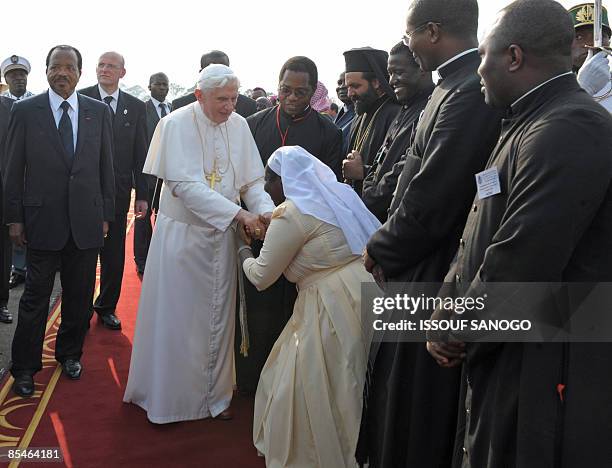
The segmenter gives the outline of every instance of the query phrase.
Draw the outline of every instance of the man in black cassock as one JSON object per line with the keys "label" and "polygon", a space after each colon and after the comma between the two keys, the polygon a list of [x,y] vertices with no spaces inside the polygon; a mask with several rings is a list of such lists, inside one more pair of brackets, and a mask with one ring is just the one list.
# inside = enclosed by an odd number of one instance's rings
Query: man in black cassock
{"label": "man in black cassock", "polygon": [[[467,296],[483,296],[493,282],[566,282],[589,283],[612,282],[612,117],[580,87],[571,71],[571,46],[574,34],[570,18],[560,4],[551,0],[518,0],[501,11],[494,27],[479,48],[484,58],[480,69],[488,104],[508,109],[508,118],[503,121],[500,139],[486,167],[497,170],[501,193],[475,199],[462,236],[458,256],[446,278]],[[462,415],[466,423],[463,462],[465,468],[524,467],[610,467],[612,455],[611,343],[472,343],[448,345],[432,342],[426,346],[442,366],[459,365],[464,352],[467,395]],[[554,313],[562,309],[556,301]]]}
{"label": "man in black cassock", "polygon": [[[408,154],[390,210],[390,217],[368,242],[364,259],[366,268],[381,270],[388,280],[409,282],[442,282],[454,256],[475,190],[474,175],[484,167],[499,134],[501,113],[487,106],[480,91],[480,79],[476,72],[480,62],[477,50],[478,5],[476,0],[417,0],[410,5],[405,40],[421,69],[438,72],[441,78],[434,90],[417,127],[413,144]],[[369,460],[371,467],[448,467],[452,460],[459,395],[460,370],[439,368],[429,355],[422,343],[375,342],[371,347],[370,368],[357,457],[362,464]],[[408,283],[406,293],[414,293]]]}
{"label": "man in black cassock", "polygon": [[368,173],[378,151],[384,142],[388,129],[397,115],[400,107],[395,98],[395,94],[388,81],[387,64],[388,56],[387,52],[368,47],[354,49],[344,52],[345,62],[345,82],[348,89],[348,95],[354,103],[356,115],[351,125],[349,145],[349,152],[343,162],[343,174],[345,179],[352,183],[356,190],[361,193],[362,181]]}
{"label": "man in black cassock", "polygon": [[259,112],[247,119],[264,164],[275,150],[282,146],[299,145],[315,156],[330,167],[340,178],[342,157],[341,152],[342,138],[341,131],[326,117],[313,110],[310,106],[310,100],[316,88],[318,73],[315,63],[306,57],[297,56],[290,59],[283,65],[279,76],[278,105]]}
{"label": "man in black cassock", "polygon": [[[326,164],[340,177],[342,157],[341,153],[342,133],[329,118],[311,109],[310,101],[316,88],[318,73],[315,63],[306,57],[297,56],[290,59],[282,66],[279,78],[279,105],[261,111],[251,116],[247,120],[264,164],[275,150],[282,146],[297,145],[301,146]],[[254,393],[257,387],[259,376],[274,343],[293,312],[293,307],[297,294],[296,287],[282,276],[271,287],[259,293],[246,278],[244,283],[248,316],[248,327],[250,346],[246,357],[239,353],[240,338],[236,338],[236,364],[237,384],[240,391],[246,393]],[[258,255],[261,243],[253,243],[254,254]]]}
{"label": "man in black cassock", "polygon": [[430,72],[425,72],[416,64],[408,47],[400,42],[391,49],[388,62],[389,82],[394,91],[401,108],[396,118],[389,128],[383,145],[379,150],[368,174],[363,182],[362,199],[368,208],[383,224],[388,216],[388,210],[394,194],[398,179],[404,165],[406,154],[411,145],[419,118],[434,88]]}

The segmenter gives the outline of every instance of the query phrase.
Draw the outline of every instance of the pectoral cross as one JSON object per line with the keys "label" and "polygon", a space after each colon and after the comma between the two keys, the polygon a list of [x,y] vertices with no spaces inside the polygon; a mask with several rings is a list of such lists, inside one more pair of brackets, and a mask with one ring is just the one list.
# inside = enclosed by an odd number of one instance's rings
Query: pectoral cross
{"label": "pectoral cross", "polygon": [[216,168],[215,169],[211,174],[207,174],[206,173],[205,178],[209,183],[209,185],[212,190],[214,190],[215,184],[216,182],[220,182],[222,180],[221,176],[218,175]]}

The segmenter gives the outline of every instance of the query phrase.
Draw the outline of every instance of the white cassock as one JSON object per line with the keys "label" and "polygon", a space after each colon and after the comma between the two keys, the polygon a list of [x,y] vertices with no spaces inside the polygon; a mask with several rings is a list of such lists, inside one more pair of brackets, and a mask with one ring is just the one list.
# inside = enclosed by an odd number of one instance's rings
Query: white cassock
{"label": "white cassock", "polygon": [[[225,124],[215,124],[206,117],[199,103],[195,102],[172,113],[160,121],[153,136],[143,172],[162,178],[164,182],[157,221],[151,242],[141,291],[128,380],[124,399],[145,409],[149,420],[155,423],[165,423],[216,416],[229,407],[232,397],[237,267],[234,218],[240,209],[239,202],[244,201],[251,212],[258,214],[273,211],[274,204],[263,188],[263,164],[245,119],[234,112]],[[215,179],[214,191],[210,177],[215,168],[221,180]]]}

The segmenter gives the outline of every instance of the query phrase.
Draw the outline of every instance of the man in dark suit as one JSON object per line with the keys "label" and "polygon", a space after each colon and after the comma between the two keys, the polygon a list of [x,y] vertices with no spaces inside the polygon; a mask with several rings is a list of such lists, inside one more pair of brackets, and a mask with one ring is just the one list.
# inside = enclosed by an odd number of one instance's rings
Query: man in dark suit
{"label": "man in dark suit", "polygon": [[342,130],[343,139],[342,154],[345,155],[349,153],[350,131],[352,122],[355,117],[354,103],[348,96],[348,89],[345,83],[345,72],[342,72],[339,77],[337,84],[336,91],[338,99],[343,103],[343,107],[338,112],[333,122]]}
{"label": "man in dark suit", "polygon": [[[149,205],[146,215],[142,218],[135,221],[134,228],[134,258],[137,272],[140,276],[144,274],[145,265],[153,229],[151,220],[152,210],[154,208],[152,204],[155,194],[155,190],[157,179],[155,176],[145,176],[148,183],[148,196],[147,200]],[[166,74],[160,72],[151,75],[149,83],[149,88],[151,95],[151,99],[146,102],[146,112],[147,140],[149,144],[159,120],[167,115],[171,110],[171,105],[165,101],[169,88],[169,80]]]}
{"label": "man in dark suit", "polygon": [[[229,66],[229,57],[223,51],[214,50],[202,55],[200,63],[201,66],[200,71],[211,64],[221,64]],[[235,109],[235,112],[245,118],[257,112],[256,104],[254,100],[239,93]],[[176,99],[172,103],[172,109],[175,110],[196,101],[195,95],[192,91],[191,93]]]}
{"label": "man in dark suit", "polygon": [[110,113],[106,106],[75,92],[82,66],[81,54],[71,46],[55,46],[49,53],[46,61],[49,92],[13,104],[6,141],[7,167],[4,175],[5,193],[4,219],[12,241],[17,245],[28,245],[26,262],[28,269],[24,290],[19,307],[19,318],[12,345],[12,374],[15,379],[13,390],[22,397],[30,397],[34,391],[33,375],[42,368],[41,356],[48,308],[56,271],[60,269],[62,288],[62,319],[56,342],[55,356],[70,379],[79,379],[82,369],[80,359],[95,284],[97,255],[114,215],[114,179],[112,163],[112,135]]}
{"label": "man in dark suit", "polygon": [[[8,228],[3,222],[0,228],[0,322],[7,323],[12,323],[12,314],[8,311],[9,285],[11,270],[11,265],[12,249],[8,233]],[[10,111],[14,101],[8,97],[0,96],[0,175],[4,175],[6,156],[4,152],[4,148]],[[0,188],[0,210],[2,210],[3,200],[2,190]]]}
{"label": "man in dark suit", "polygon": [[134,210],[137,219],[144,217],[148,209],[148,183],[142,172],[147,150],[146,111],[144,102],[118,89],[119,81],[126,73],[123,56],[115,52],[106,52],[100,57],[96,69],[98,84],[81,90],[81,94],[106,102],[110,110],[113,123],[113,139],[114,143],[113,160],[116,187],[115,192],[115,220],[110,224],[109,233],[100,252],[101,273],[100,284],[100,293],[94,304],[94,309],[105,327],[114,330],[121,330],[121,323],[115,313],[120,294],[124,268],[127,215],[129,209],[132,186],[135,185],[136,195]]}

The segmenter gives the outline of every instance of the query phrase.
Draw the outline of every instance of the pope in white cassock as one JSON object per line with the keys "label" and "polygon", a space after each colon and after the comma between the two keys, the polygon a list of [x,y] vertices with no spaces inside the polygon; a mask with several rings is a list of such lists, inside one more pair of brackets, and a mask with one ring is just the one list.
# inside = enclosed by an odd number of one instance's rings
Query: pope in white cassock
{"label": "pope in white cassock", "polygon": [[[197,101],[162,118],[154,133],[143,172],[154,175],[164,180],[158,216],[147,260],[147,267],[143,280],[127,386],[123,400],[144,408],[151,423],[166,423],[210,417],[231,418],[229,409],[232,397],[237,269],[235,231],[239,222],[251,234],[263,238],[265,226],[258,213],[269,219],[274,204],[263,188],[264,170],[260,156],[245,119],[233,112],[238,94],[239,81],[228,66],[215,64],[207,66],[201,73],[195,93]],[[250,211],[242,210],[239,204],[242,199]]]}

